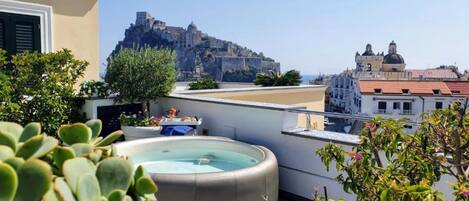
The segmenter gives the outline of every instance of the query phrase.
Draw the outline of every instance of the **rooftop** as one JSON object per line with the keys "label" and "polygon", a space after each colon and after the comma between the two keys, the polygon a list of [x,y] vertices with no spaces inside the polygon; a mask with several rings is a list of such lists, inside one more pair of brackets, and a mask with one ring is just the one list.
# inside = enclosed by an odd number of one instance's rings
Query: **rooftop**
{"label": "rooftop", "polygon": [[420,81],[414,80],[416,81],[410,80],[360,80],[359,83],[360,92],[363,94],[376,94],[375,89],[381,89],[379,94],[386,94],[390,95],[403,94],[403,90],[409,91],[411,95],[434,95],[434,90],[439,90],[441,95],[451,95],[451,90],[446,86],[445,82],[437,81]]}
{"label": "rooftop", "polygon": [[469,96],[469,82],[467,81],[447,81],[443,82],[445,83],[452,93],[452,94],[456,96],[459,95],[465,96]]}
{"label": "rooftop", "polygon": [[412,77],[413,79],[426,78],[438,79],[445,78],[452,79],[456,79],[459,77],[458,76],[453,70],[449,69],[423,69],[425,70],[419,69],[409,69],[411,70],[406,70],[412,73]]}

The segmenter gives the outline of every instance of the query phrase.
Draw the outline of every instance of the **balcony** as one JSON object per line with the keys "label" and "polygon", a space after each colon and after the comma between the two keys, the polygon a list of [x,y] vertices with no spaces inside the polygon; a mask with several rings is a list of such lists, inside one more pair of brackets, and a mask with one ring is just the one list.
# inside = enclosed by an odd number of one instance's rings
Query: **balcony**
{"label": "balcony", "polygon": [[391,114],[388,110],[384,109],[378,109],[373,113],[376,114]]}
{"label": "balcony", "polygon": [[404,110],[406,109],[403,110],[398,114],[403,115],[413,115],[415,114],[411,111],[413,110]]}

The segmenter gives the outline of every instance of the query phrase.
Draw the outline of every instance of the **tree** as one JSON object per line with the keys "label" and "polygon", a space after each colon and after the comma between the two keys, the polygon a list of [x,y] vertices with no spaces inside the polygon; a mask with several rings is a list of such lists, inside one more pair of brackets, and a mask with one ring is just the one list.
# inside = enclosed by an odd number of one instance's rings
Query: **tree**
{"label": "tree", "polygon": [[295,70],[290,70],[283,74],[279,73],[281,72],[272,71],[268,74],[259,74],[256,76],[255,83],[256,85],[260,85],[265,87],[268,86],[297,86],[301,84],[302,82],[301,78],[302,78],[299,72]]}
{"label": "tree", "polygon": [[115,55],[109,58],[107,72],[105,76],[105,80],[109,85],[111,91],[117,92],[116,102],[124,102],[122,101],[133,103],[137,102],[142,103],[142,108],[146,117],[149,117],[149,101],[154,100],[158,98],[169,94],[174,88],[176,80],[176,69],[174,59],[174,52],[167,49],[156,49],[147,47],[133,49],[129,48],[125,48],[121,50]]}
{"label": "tree", "polygon": [[[361,144],[355,146],[351,152],[346,151],[336,144],[329,144],[316,151],[328,170],[331,162],[335,162],[335,167],[339,174],[336,179],[343,185],[344,191],[356,193],[358,200],[444,200],[441,192],[431,186],[440,179],[443,174],[449,175],[456,179],[457,183],[453,185],[455,197],[459,200],[469,199],[469,182],[468,178],[469,172],[469,116],[467,112],[467,98],[464,106],[454,105],[449,109],[437,110],[425,116],[418,131],[413,134],[405,134],[402,130],[405,120],[384,119],[380,117],[373,118],[360,133]],[[385,157],[381,157],[383,152]],[[345,158],[349,155],[350,159]]]}
{"label": "tree", "polygon": [[23,124],[27,122],[40,122],[48,133],[55,134],[55,130],[62,124],[78,120],[76,115],[78,108],[75,103],[74,87],[88,65],[88,62],[75,59],[70,50],[65,49],[60,51],[46,54],[31,52],[20,53],[12,56],[11,59],[7,59],[5,51],[0,51],[0,120],[14,121]]}

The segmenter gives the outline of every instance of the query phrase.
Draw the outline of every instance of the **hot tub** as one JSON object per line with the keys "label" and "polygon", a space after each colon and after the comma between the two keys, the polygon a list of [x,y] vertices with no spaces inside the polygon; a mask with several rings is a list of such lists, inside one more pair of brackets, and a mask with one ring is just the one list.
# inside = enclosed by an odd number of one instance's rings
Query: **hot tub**
{"label": "hot tub", "polygon": [[137,166],[142,164],[150,174],[159,187],[157,198],[164,201],[278,201],[278,170],[276,158],[271,151],[261,146],[255,146],[221,137],[182,136],[178,137],[155,138],[138,140],[116,144],[114,148],[117,155],[126,155]]}

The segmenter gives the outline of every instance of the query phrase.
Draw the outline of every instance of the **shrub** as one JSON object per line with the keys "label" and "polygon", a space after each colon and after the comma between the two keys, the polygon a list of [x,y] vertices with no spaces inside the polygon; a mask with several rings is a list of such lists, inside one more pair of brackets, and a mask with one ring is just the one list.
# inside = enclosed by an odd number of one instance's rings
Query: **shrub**
{"label": "shrub", "polygon": [[171,50],[163,49],[155,49],[148,47],[135,49],[125,48],[121,50],[115,55],[110,57],[105,77],[105,81],[108,83],[111,90],[117,93],[116,101],[122,102],[123,101],[133,103],[138,102],[142,103],[144,115],[148,117],[149,113],[148,109],[149,101],[157,99],[159,97],[164,96],[170,93],[174,87],[176,80],[176,69],[174,59],[174,54]]}
{"label": "shrub", "polygon": [[208,78],[203,78],[205,79],[194,81],[196,82],[191,82],[189,85],[189,90],[194,90],[211,89],[218,89],[218,84],[215,80]]}
{"label": "shrub", "polygon": [[79,96],[85,97],[89,97],[88,98],[96,96],[97,97],[106,97],[110,95],[110,93],[109,88],[107,83],[101,81],[89,80],[88,81],[84,81],[84,82],[80,84]]}
{"label": "shrub", "polygon": [[134,172],[132,165],[126,158],[113,156],[110,144],[122,135],[122,131],[117,131],[104,138],[99,137],[102,125],[100,120],[92,120],[87,122],[61,126],[58,131],[61,143],[56,138],[41,134],[41,127],[39,123],[30,123],[23,127],[18,124],[9,122],[0,122],[0,139],[3,143],[0,147],[0,199],[9,201],[14,200],[20,201],[43,200],[72,200],[85,201],[108,200],[156,200],[153,194],[157,191],[157,187],[153,181],[145,172],[141,165]]}
{"label": "shrub", "polygon": [[0,120],[5,120],[14,121],[23,124],[27,122],[40,122],[46,132],[53,134],[56,129],[62,124],[73,121],[76,116],[70,115],[75,111],[73,100],[75,96],[73,88],[77,81],[83,74],[88,62],[74,59],[74,57],[69,50],[65,49],[57,52],[44,54],[35,52],[33,53],[26,52],[17,54],[12,56],[11,60],[7,61],[4,51],[0,51],[0,67],[5,75],[0,75],[0,81],[3,87],[0,87],[1,99],[7,100],[6,104],[1,104]]}
{"label": "shrub", "polygon": [[295,70],[290,70],[285,73],[281,74],[280,72],[271,71],[270,74],[257,74],[255,81],[255,85],[260,85],[264,87],[269,86],[297,86],[301,84],[302,82],[301,77],[299,72]]}
{"label": "shrub", "polygon": [[[355,193],[358,200],[444,200],[442,193],[431,187],[435,182],[439,181],[442,175],[449,175],[458,182],[453,185],[455,197],[459,200],[467,199],[469,195],[469,181],[467,173],[469,168],[469,116],[467,112],[467,99],[464,107],[453,105],[450,109],[436,110],[426,116],[416,134],[406,134],[402,130],[405,120],[384,119],[377,117],[370,121],[360,134],[361,144],[355,146],[351,152],[346,151],[336,144],[329,144],[316,152],[328,170],[330,162],[335,162],[335,167],[339,173],[336,179],[342,184],[345,191]],[[384,153],[385,157],[381,157],[379,153]]]}

